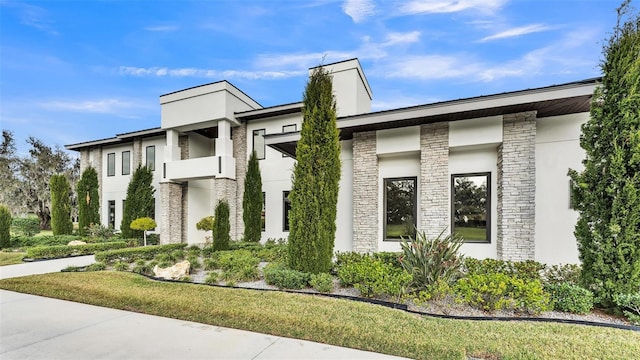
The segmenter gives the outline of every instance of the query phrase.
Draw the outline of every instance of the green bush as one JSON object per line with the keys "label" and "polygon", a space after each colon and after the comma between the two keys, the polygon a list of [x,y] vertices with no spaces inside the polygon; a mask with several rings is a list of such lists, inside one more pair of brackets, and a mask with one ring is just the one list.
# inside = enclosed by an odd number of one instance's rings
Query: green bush
{"label": "green bush", "polygon": [[20,217],[12,219],[11,231],[19,235],[29,236],[33,236],[37,234],[41,231],[39,219],[37,217],[29,216],[27,217]]}
{"label": "green bush", "polygon": [[423,291],[440,280],[444,281],[451,284],[460,277],[463,261],[463,257],[458,253],[459,249],[463,243],[463,238],[459,235],[450,235],[444,236],[444,231],[439,234],[435,239],[428,239],[425,233],[417,231],[415,239],[409,238],[409,241],[403,239],[400,244],[402,249],[402,256],[400,260],[402,267],[413,277],[410,286],[417,291]]}
{"label": "green bush", "polygon": [[200,256],[202,253],[202,251],[200,247],[196,245],[191,245],[186,248],[187,254],[190,256]]}
{"label": "green bush", "polygon": [[[53,259],[74,256],[96,254],[94,253],[115,249],[122,249],[128,245],[124,242],[111,242],[107,243],[100,243],[72,246],[63,245],[51,246],[40,246],[28,248],[26,252],[26,257],[34,259]],[[102,261],[101,259],[97,259],[95,260]]]}
{"label": "green bush", "polygon": [[153,267],[144,260],[140,259],[136,261],[134,266],[132,270],[134,273],[146,275],[152,275],[153,271]]}
{"label": "green bush", "polygon": [[539,280],[526,281],[520,278],[499,273],[492,274],[475,274],[459,279],[454,287],[454,290],[460,301],[489,311],[500,310],[513,310],[517,312],[523,312],[535,314],[551,309],[549,295],[545,293]]}
{"label": "green bush", "polygon": [[311,274],[310,278],[309,283],[316,291],[325,293],[333,291],[333,278],[330,274],[326,273],[321,273],[317,274]]}
{"label": "green bush", "polygon": [[99,224],[92,223],[86,227],[85,231],[88,236],[93,239],[108,239],[114,236],[116,233],[115,229],[111,226],[106,226]]}
{"label": "green bush", "polygon": [[119,260],[131,263],[139,259],[149,260],[154,258],[157,254],[170,252],[177,249],[182,249],[188,245],[180,242],[179,244],[156,245],[152,246],[120,249],[98,252],[95,255],[97,261],[103,261],[107,263],[111,263],[117,260]]}
{"label": "green bush", "polygon": [[230,225],[229,214],[230,210],[227,201],[223,200],[219,200],[218,204],[216,205],[215,212],[215,218],[214,225],[212,233],[213,241],[213,246],[214,250],[229,250],[230,234]]}
{"label": "green bush", "polygon": [[128,271],[129,269],[129,264],[125,262],[120,261],[116,261],[113,266],[115,271]]}
{"label": "green bush", "polygon": [[411,275],[404,270],[393,266],[380,260],[365,256],[359,261],[353,261],[345,264],[339,267],[337,273],[340,283],[344,286],[353,286],[361,292],[362,296],[368,297],[379,296],[385,294],[397,297],[402,295],[411,281]]}
{"label": "green bush", "polygon": [[374,259],[378,259],[385,263],[387,263],[391,265],[400,269],[402,269],[401,259],[402,255],[402,253],[398,252],[376,252],[378,253],[373,253],[372,256]]}
{"label": "green bush", "polygon": [[593,297],[593,293],[577,285],[567,282],[559,283],[548,284],[544,286],[544,290],[550,295],[550,299],[554,310],[580,314],[585,314],[590,312],[593,307],[594,298]]}
{"label": "green bush", "polygon": [[254,252],[256,256],[260,258],[262,261],[271,262],[277,262],[286,263],[288,254],[287,245],[285,244],[279,244],[277,245],[268,245],[261,248]]}
{"label": "green bush", "polygon": [[338,272],[336,271],[341,267],[348,264],[357,263],[361,261],[366,257],[370,255],[362,253],[350,251],[351,252],[336,252],[335,254],[334,271]]}
{"label": "green bush", "polygon": [[544,284],[554,284],[569,283],[573,285],[578,285],[580,280],[580,275],[581,269],[580,265],[574,264],[565,264],[563,265],[555,265],[545,268],[542,273],[542,277]]}
{"label": "green bush", "polygon": [[495,274],[497,273],[515,277],[527,281],[542,280],[541,273],[545,268],[545,265],[532,260],[528,260],[520,262],[516,262],[492,259],[486,259],[480,260],[472,258],[466,258],[464,262],[464,268],[467,275],[490,274]]}
{"label": "green bush", "polygon": [[218,269],[220,268],[219,261],[219,252],[215,252],[209,257],[204,259],[204,266],[205,270],[213,270]]}
{"label": "green bush", "polygon": [[202,266],[202,264],[200,262],[198,257],[194,255],[189,255],[187,258],[190,264],[190,271],[192,272],[201,268]]}
{"label": "green bush", "polygon": [[71,203],[69,194],[71,189],[68,181],[64,174],[55,174],[50,177],[49,185],[51,200],[50,206],[51,214],[51,227],[54,235],[58,235],[71,234],[73,231],[73,224],[71,220]]}
{"label": "green bush", "polygon": [[91,264],[85,268],[85,271],[102,271],[106,269],[106,264],[102,262],[98,262]]}
{"label": "green bush", "polygon": [[285,265],[277,263],[269,263],[263,270],[264,278],[267,284],[275,285],[279,288],[290,289],[301,289],[307,287],[310,279],[310,274],[287,268]]}
{"label": "green bush", "polygon": [[218,282],[219,274],[216,272],[210,272],[205,279],[204,282],[208,284],[217,284]]}
{"label": "green bush", "polygon": [[11,243],[11,237],[10,232],[12,220],[12,216],[10,212],[8,207],[4,205],[0,205],[0,249],[6,248],[10,247]]}
{"label": "green bush", "polygon": [[226,281],[250,281],[258,278],[258,266],[260,259],[256,257],[248,250],[236,250],[234,251],[221,251],[218,258],[218,265],[223,271],[221,278]]}
{"label": "green bush", "polygon": [[636,325],[640,325],[640,291],[630,294],[619,294],[613,297],[616,304],[623,309],[623,312],[630,321]]}

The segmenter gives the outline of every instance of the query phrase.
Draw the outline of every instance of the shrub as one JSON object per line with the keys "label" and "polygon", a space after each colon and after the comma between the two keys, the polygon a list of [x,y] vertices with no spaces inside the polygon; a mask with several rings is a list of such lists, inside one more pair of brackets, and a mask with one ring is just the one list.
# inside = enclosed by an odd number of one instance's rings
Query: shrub
{"label": "shrub", "polygon": [[362,261],[366,257],[370,255],[361,253],[350,251],[352,252],[336,252],[335,257],[335,263],[334,267],[335,271],[339,268],[345,265],[355,263]]}
{"label": "shrub", "polygon": [[341,284],[345,286],[353,286],[360,291],[363,296],[368,297],[379,296],[385,294],[398,297],[402,295],[411,281],[411,275],[404,270],[400,269],[376,259],[366,256],[361,261],[348,263],[338,268],[337,274]]}
{"label": "shrub", "polygon": [[230,234],[229,206],[226,200],[220,200],[216,206],[215,211],[215,221],[213,230],[212,234],[213,238],[213,250],[229,250]]}
{"label": "shrub", "polygon": [[156,222],[150,217],[142,217],[136,219],[132,221],[129,227],[134,230],[139,230],[143,231],[144,246],[147,246],[147,231],[153,229],[157,226]]}
{"label": "shrub", "polygon": [[41,231],[40,223],[37,217],[30,216],[26,217],[12,218],[12,232],[22,235],[31,237],[37,234]]}
{"label": "shrub", "polygon": [[76,266],[71,265],[62,269],[61,272],[79,272],[84,270],[85,268],[86,267]]}
{"label": "shrub", "polygon": [[12,237],[11,247],[22,247],[43,246],[66,245],[71,241],[81,239],[80,237],[73,235],[54,235],[36,236],[36,237],[20,235]]}
{"label": "shrub", "polygon": [[574,264],[567,264],[563,265],[554,265],[550,267],[544,268],[542,275],[543,282],[546,284],[555,284],[568,283],[574,285],[578,285],[580,280],[580,274],[581,270],[580,265]]}
{"label": "shrub", "polygon": [[249,242],[259,242],[261,237],[263,201],[262,183],[259,165],[257,155],[254,149],[251,154],[247,166],[247,170],[244,182],[244,191],[242,204],[243,210],[244,235],[244,239]]}
{"label": "shrub", "polygon": [[202,267],[202,265],[200,262],[198,257],[193,255],[189,255],[187,258],[190,264],[190,271],[198,270],[198,269]]}
{"label": "shrub", "polygon": [[218,252],[214,253],[209,257],[204,259],[204,266],[205,270],[211,270],[218,269],[220,268],[219,261],[219,253]]}
{"label": "shrub", "polygon": [[153,266],[150,265],[152,264],[147,264],[145,260],[139,259],[141,260],[136,261],[134,266],[132,270],[135,273],[146,275],[151,275],[153,271]]}
{"label": "shrub", "polygon": [[376,252],[378,253],[373,253],[372,256],[374,259],[378,259],[385,263],[387,263],[395,267],[402,269],[402,265],[400,260],[402,256],[402,253],[398,252]]}
{"label": "shrub", "polygon": [[442,280],[438,280],[437,282],[431,285],[424,290],[417,293],[417,298],[414,299],[414,302],[418,304],[433,300],[436,301],[444,299],[448,296],[453,294],[453,289],[450,284]]}
{"label": "shrub", "polygon": [[409,238],[410,242],[404,239],[400,242],[402,250],[402,256],[400,260],[402,267],[412,276],[411,287],[418,291],[423,291],[440,280],[442,280],[448,283],[453,283],[460,275],[463,262],[463,257],[457,253],[463,242],[463,238],[459,235],[450,235],[444,236],[444,230],[435,239],[428,239],[424,232],[417,232],[415,239]]}
{"label": "shrub", "polygon": [[333,291],[333,278],[330,274],[326,273],[321,273],[317,274],[311,274],[310,278],[309,283],[316,291],[325,293]]}
{"label": "shrub", "polygon": [[12,220],[12,217],[8,207],[4,205],[0,205],[0,249],[10,247],[11,239],[10,232]]}
{"label": "shrub", "polygon": [[186,248],[186,250],[189,256],[200,256],[202,253],[202,251],[200,247],[196,245],[191,245]]}
{"label": "shrub", "polygon": [[106,264],[102,262],[98,262],[91,264],[85,268],[85,271],[102,271],[106,269]]}
{"label": "shrub", "polygon": [[101,224],[92,223],[86,227],[85,232],[89,237],[96,239],[108,239],[114,236],[116,232],[112,226],[104,226]]}
{"label": "shrub", "polygon": [[204,282],[208,284],[217,284],[218,282],[219,274],[216,272],[210,272],[205,279]]}
{"label": "shrub", "polygon": [[158,245],[143,247],[119,249],[99,252],[95,254],[96,261],[103,261],[109,263],[118,260],[129,262],[135,261],[139,259],[148,260],[153,259],[157,254],[183,248],[187,246],[187,244],[182,243],[176,244]]}
{"label": "shrub", "polygon": [[619,294],[614,296],[614,300],[617,305],[623,309],[623,312],[629,320],[636,325],[640,325],[640,290],[639,292],[628,294]]}
{"label": "shrub", "polygon": [[475,274],[459,279],[455,285],[454,290],[460,301],[470,304],[489,311],[498,310],[510,310],[535,314],[550,309],[549,296],[545,293],[539,280],[528,281],[512,276],[507,275],[500,273],[492,274]]}
{"label": "shrub", "polygon": [[263,261],[270,262],[277,262],[286,263],[288,254],[287,246],[285,243],[280,245],[266,246],[255,251],[255,255]]}
{"label": "shrub", "polygon": [[115,271],[128,271],[129,269],[129,264],[125,262],[120,261],[116,261],[113,266]]}
{"label": "shrub", "polygon": [[553,309],[558,311],[582,314],[589,313],[593,307],[594,298],[593,297],[593,293],[588,290],[574,284],[568,282],[549,284],[544,287],[544,289],[550,296],[551,304],[553,305]]}
{"label": "shrub", "polygon": [[218,264],[223,271],[221,278],[226,281],[248,281],[256,279],[258,276],[258,266],[260,259],[256,258],[249,250],[237,250],[233,251],[223,251],[219,253]]}
{"label": "shrub", "polygon": [[71,219],[70,187],[67,179],[64,175],[60,174],[58,175],[52,175],[49,182],[51,201],[51,227],[54,235],[72,234],[73,230],[73,225]]}
{"label": "shrub", "polygon": [[98,179],[96,170],[92,167],[88,167],[83,172],[76,186],[76,192],[78,195],[78,229],[80,235],[84,235],[90,232],[90,228],[100,222],[99,207]]}
{"label": "shrub", "polygon": [[279,288],[292,289],[301,289],[307,287],[310,279],[310,274],[290,269],[281,264],[275,263],[270,263],[263,270],[264,278],[267,284],[275,285]]}
{"label": "shrub", "polygon": [[150,217],[154,210],[155,201],[154,196],[155,189],[152,185],[153,173],[148,167],[139,165],[133,174],[128,186],[126,199],[124,206],[123,215],[120,228],[123,238],[138,238],[143,233],[131,229],[130,225],[134,219],[145,217]]}
{"label": "shrub", "polygon": [[472,258],[467,258],[464,262],[465,271],[468,275],[487,274],[495,274],[497,273],[515,277],[527,281],[542,280],[541,273],[544,268],[545,270],[545,265],[532,260],[528,260],[520,262],[516,262],[492,259],[486,259],[480,260]]}
{"label": "shrub", "polygon": [[[124,242],[111,242],[107,243],[98,243],[73,246],[62,245],[50,246],[40,246],[28,248],[26,256],[27,258],[38,259],[53,259],[74,256],[95,254],[95,253],[108,250],[125,248],[128,245]],[[96,260],[101,261],[101,260],[96,258]]]}

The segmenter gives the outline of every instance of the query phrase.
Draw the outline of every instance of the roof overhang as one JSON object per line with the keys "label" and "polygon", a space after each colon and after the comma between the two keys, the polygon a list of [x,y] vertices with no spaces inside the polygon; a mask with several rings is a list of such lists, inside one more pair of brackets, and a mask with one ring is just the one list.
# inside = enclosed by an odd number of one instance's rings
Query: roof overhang
{"label": "roof overhang", "polygon": [[97,140],[73,144],[65,145],[65,149],[79,151],[86,148],[96,147],[101,146],[116,145],[129,142],[136,138],[144,138],[157,136],[164,135],[166,131],[159,128],[155,128],[149,129],[132,132],[117,134],[116,137]]}
{"label": "roof overhang", "polygon": [[299,141],[300,137],[300,131],[292,132],[278,134],[271,134],[265,136],[265,144],[288,156],[295,158],[297,142]]}

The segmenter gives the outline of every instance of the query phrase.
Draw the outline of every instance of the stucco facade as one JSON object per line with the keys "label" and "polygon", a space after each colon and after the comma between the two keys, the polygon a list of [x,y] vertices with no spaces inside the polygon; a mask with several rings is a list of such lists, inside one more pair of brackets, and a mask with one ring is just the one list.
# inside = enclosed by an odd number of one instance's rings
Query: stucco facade
{"label": "stucco facade", "polygon": [[[416,228],[431,237],[453,231],[470,237],[461,250],[472,257],[518,260],[533,259],[548,263],[574,263],[578,261],[573,228],[578,215],[570,208],[568,168],[580,169],[583,153],[579,146],[580,125],[588,120],[590,101],[597,79],[547,87],[377,112],[371,112],[372,92],[358,60],[354,59],[324,66],[332,74],[341,140],[342,175],[340,181],[335,249],[341,251],[399,251],[399,238]],[[287,200],[295,158],[295,147],[302,125],[302,103],[298,102],[265,108],[227,81],[216,82],[160,96],[161,115],[160,127],[66,146],[80,153],[81,169],[92,165],[99,174],[102,223],[119,229],[127,186],[137,166],[152,165],[156,192],[155,215],[162,243],[203,243],[207,234],[196,229],[196,223],[203,217],[213,214],[217,201],[222,199],[230,203],[231,238],[239,240],[243,237],[242,200],[248,157],[254,150],[259,154],[265,204],[262,240],[288,237]],[[471,187],[474,198],[464,198],[462,184]],[[481,204],[468,211],[472,202]]]}

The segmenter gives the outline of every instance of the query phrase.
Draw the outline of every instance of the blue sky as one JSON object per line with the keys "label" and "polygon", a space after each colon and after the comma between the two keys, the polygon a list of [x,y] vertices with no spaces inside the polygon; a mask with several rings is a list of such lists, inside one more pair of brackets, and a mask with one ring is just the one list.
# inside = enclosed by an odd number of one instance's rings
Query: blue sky
{"label": "blue sky", "polygon": [[557,84],[600,76],[601,47],[615,25],[617,1],[605,0],[421,0],[397,1],[368,0],[252,1],[132,1],[110,0],[67,1],[61,0],[37,1],[0,0],[0,127],[14,132],[20,151],[26,151],[25,139],[32,135],[51,145],[63,145],[113,136],[120,133],[160,126],[159,96],[173,91],[226,79],[264,106],[269,106],[300,101],[309,67],[356,57],[360,60],[373,92],[373,110],[380,110]]}

